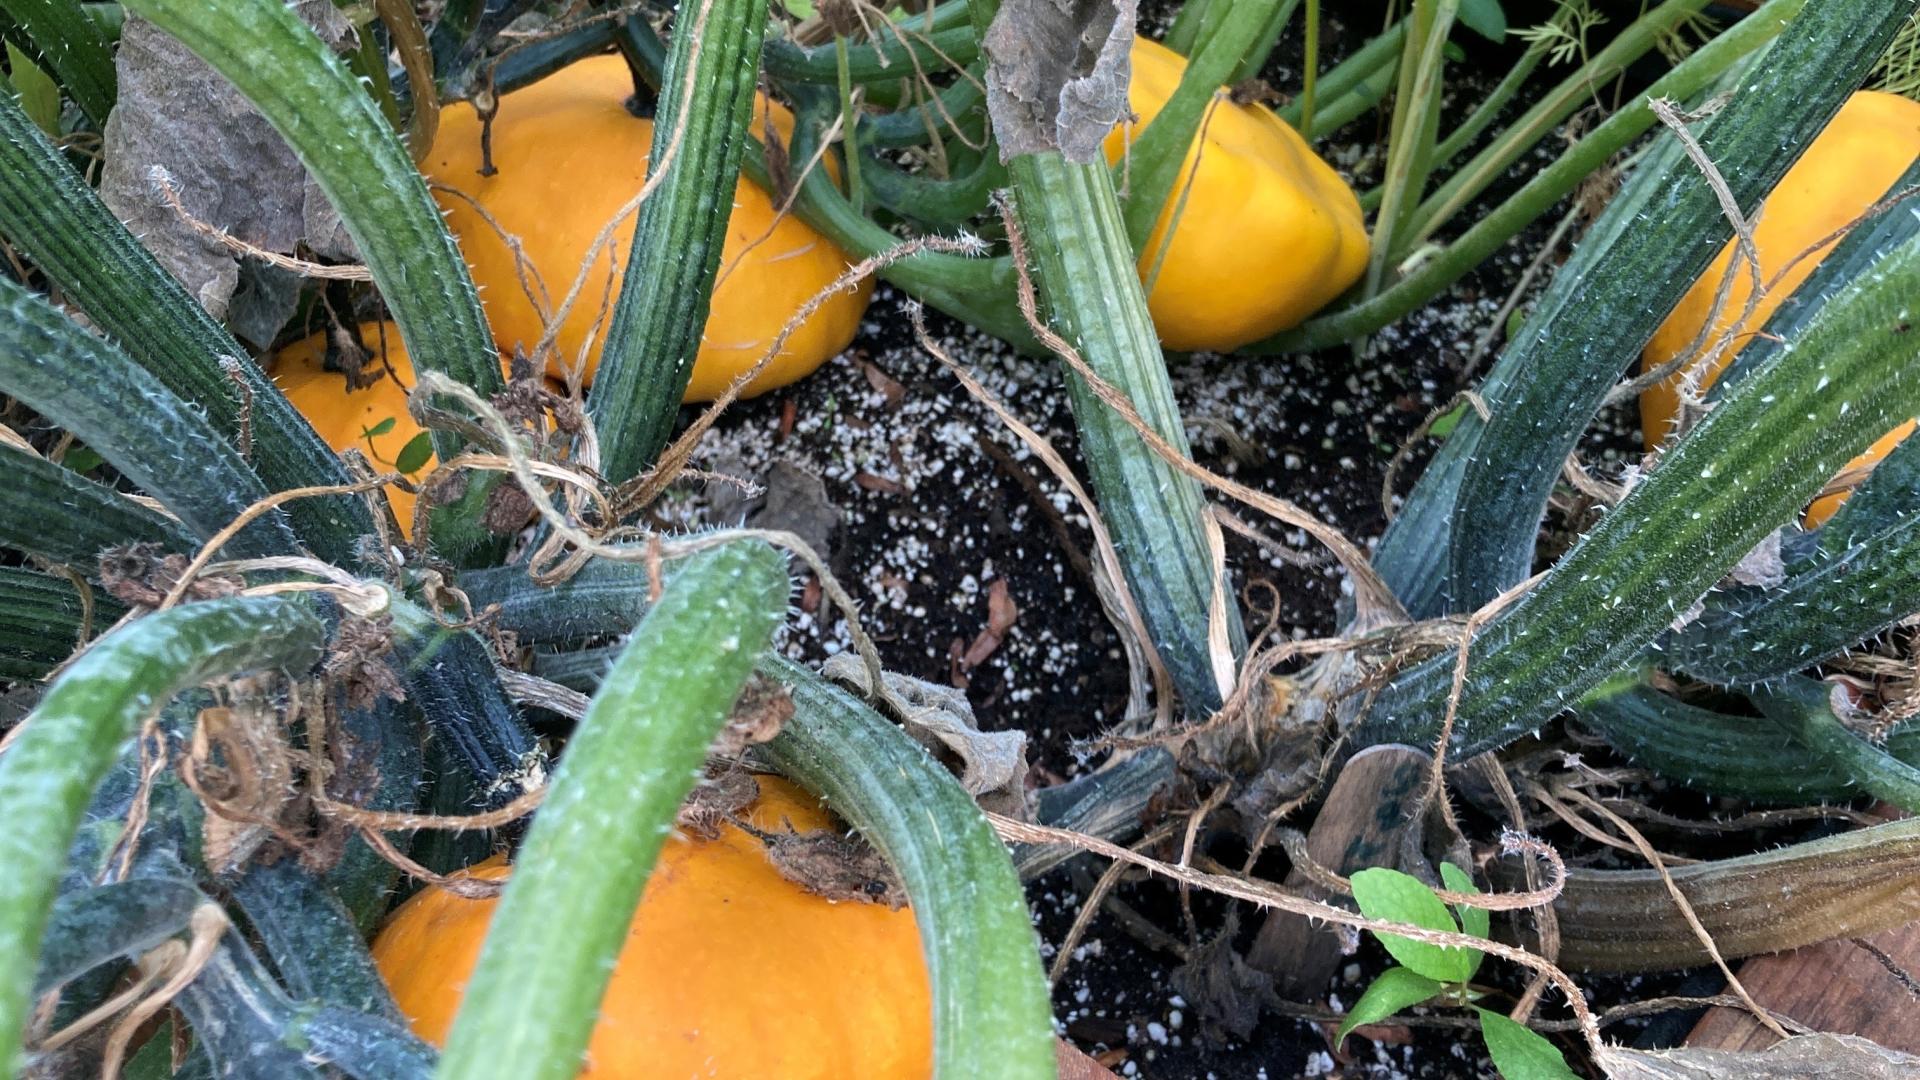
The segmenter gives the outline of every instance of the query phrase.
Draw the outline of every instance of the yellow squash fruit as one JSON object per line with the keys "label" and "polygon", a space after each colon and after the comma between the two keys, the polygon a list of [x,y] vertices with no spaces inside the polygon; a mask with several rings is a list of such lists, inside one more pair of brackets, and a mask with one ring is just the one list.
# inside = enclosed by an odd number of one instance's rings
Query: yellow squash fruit
{"label": "yellow squash fruit", "polygon": [[[663,848],[607,987],[581,1076],[622,1080],[709,1078],[716,1080],[927,1080],[932,1070],[931,998],[921,945],[911,911],[856,901],[829,901],[790,882],[771,865],[761,840],[730,824],[712,841],[673,836]],[[403,903],[377,937],[372,953],[402,1012],[420,1037],[440,1045],[449,1031],[497,901],[464,899],[432,887]],[[743,816],[760,832],[813,831],[835,827],[817,801],[783,780],[761,777],[761,794]],[[508,869],[497,858],[475,869],[479,876],[498,880]]]}
{"label": "yellow squash fruit", "polygon": [[[1345,182],[1291,127],[1263,105],[1231,103],[1222,90],[1179,171],[1167,204],[1137,263],[1149,291],[1149,308],[1164,346],[1176,350],[1229,351],[1299,324],[1359,280],[1368,260],[1368,243],[1360,202]],[[1136,37],[1131,54],[1130,108],[1139,117],[1130,130],[1136,137],[1170,99],[1186,69],[1186,59],[1156,42]],[[1120,164],[1128,143],[1128,124],[1109,134],[1104,147],[1109,163]]]}
{"label": "yellow squash fruit", "polygon": [[[316,334],[282,349],[271,360],[268,373],[293,405],[313,426],[324,442],[337,452],[354,447],[367,456],[377,470],[395,471],[402,451],[423,431],[408,414],[406,393],[413,386],[413,369],[395,323],[364,323],[359,329],[360,339],[371,354],[365,374],[380,374],[369,386],[350,390],[346,374],[325,369],[326,334]],[[387,495],[403,535],[409,536],[416,496],[390,484]],[[412,476],[422,477],[433,468],[432,456]],[[384,340],[385,371],[379,361]]]}
{"label": "yellow squash fruit", "polygon": [[[434,192],[475,278],[494,335],[504,351],[535,349],[547,322],[527,292],[544,293],[546,310],[557,311],[601,229],[643,188],[654,127],[625,108],[634,86],[623,59],[609,55],[581,60],[547,78],[502,97],[491,131],[492,176],[481,176],[481,124],[470,104],[459,104],[444,112],[436,140],[423,167],[428,179],[458,193]],[[760,360],[788,320],[850,265],[845,252],[793,215],[779,217],[767,192],[743,178],[737,183],[711,307],[685,401],[709,401]],[[548,373],[561,378],[592,340],[584,375],[590,384],[635,229],[638,214],[626,217],[599,255],[558,334]],[[763,393],[795,382],[846,347],[856,333],[871,290],[871,281],[830,298],[801,325],[745,396]],[[752,131],[759,132],[769,111],[776,128],[790,135],[793,120],[782,107],[759,98]],[[534,280],[526,282],[501,231],[519,238]]]}
{"label": "yellow squash fruit", "polygon": [[[1901,96],[1873,91],[1855,92],[1766,198],[1754,233],[1762,283],[1769,282],[1801,254],[1850,223],[1878,201],[1920,155],[1920,104]],[[1730,242],[1655,333],[1642,355],[1643,371],[1663,365],[1688,349],[1706,322],[1733,256],[1734,243]],[[1644,443],[1651,451],[1669,435],[1678,410],[1678,375],[1644,391],[1640,402]],[[1760,330],[1772,314],[1816,269],[1831,245],[1795,263],[1778,284],[1763,295],[1740,330],[1744,336]],[[1750,273],[1744,266],[1734,277],[1709,342],[1736,324],[1752,293]],[[1889,453],[1916,426],[1910,421],[1888,433],[1847,466],[1845,473],[1861,475]],[[1832,516],[1849,494],[1843,490],[1815,500],[1802,521],[1811,529]],[[1700,389],[1710,388],[1738,348],[1701,374]]]}

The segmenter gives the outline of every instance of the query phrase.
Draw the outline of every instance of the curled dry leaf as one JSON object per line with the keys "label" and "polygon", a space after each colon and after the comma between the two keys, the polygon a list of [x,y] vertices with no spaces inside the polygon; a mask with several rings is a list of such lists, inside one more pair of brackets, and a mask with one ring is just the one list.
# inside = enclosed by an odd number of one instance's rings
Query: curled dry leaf
{"label": "curled dry leaf", "polygon": [[371,708],[382,696],[397,701],[405,700],[405,690],[387,659],[393,647],[392,614],[386,613],[370,619],[354,615],[343,619],[329,648],[322,670],[329,679],[342,687],[349,707],[359,709]]}
{"label": "curled dry leaf", "polygon": [[794,706],[790,692],[783,686],[756,673],[750,677],[735,704],[728,720],[710,751],[711,756],[722,758],[736,757],[747,747],[768,742],[777,736],[794,713]]}
{"label": "curled dry leaf", "polygon": [[968,646],[960,659],[961,666],[968,669],[977,667],[991,657],[999,648],[1017,621],[1020,613],[1018,606],[1011,600],[1006,579],[993,580],[988,589],[988,623]]}
{"label": "curled dry leaf", "polygon": [[1189,955],[1188,960],[1171,973],[1171,984],[1197,1011],[1204,1030],[1242,1040],[1249,1038],[1260,1020],[1263,1009],[1276,999],[1273,977],[1248,964],[1243,956],[1233,947],[1233,933],[1228,930],[1203,943]]}
{"label": "curled dry leaf", "polygon": [[[119,94],[104,129],[104,165],[100,188],[104,201],[215,318],[225,318],[240,278],[240,262],[233,253],[194,231],[151,181],[155,165],[165,169],[187,212],[249,245],[285,255],[301,245],[322,256],[353,262],[356,253],[338,218],[283,139],[226,79],[206,65],[173,37],[131,13],[125,19],[116,56]],[[353,29],[331,0],[297,0],[293,9],[330,45],[341,49],[353,42]]]}
{"label": "curled dry leaf", "polygon": [[884,905],[897,911],[908,903],[905,888],[882,856],[866,841],[828,831],[804,832],[761,832],[736,821],[736,825],[751,830],[766,846],[768,859],[781,875],[807,891],[834,901],[857,901]]}
{"label": "curled dry leaf", "polygon": [[[129,606],[157,608],[177,584],[189,565],[189,557],[177,553],[167,554],[159,544],[140,542],[110,548],[102,553],[100,561],[101,581],[109,595]],[[244,584],[236,578],[203,574],[192,583],[186,594],[188,599],[203,600],[238,595]]]}
{"label": "curled dry leaf", "polygon": [[716,773],[711,771],[705,780],[696,785],[677,815],[677,826],[701,840],[713,840],[720,835],[721,826],[743,812],[760,794],[759,784],[752,774],[736,769],[726,769]]}
{"label": "curled dry leaf", "polygon": [[[964,692],[888,671],[883,677],[892,696],[905,708],[900,718],[909,734],[935,752],[944,751],[959,758],[962,785],[983,808],[1022,820],[1028,817],[1026,781],[1029,768],[1026,758],[1026,735],[1021,731],[981,732]],[[822,674],[869,694],[873,692],[864,663],[852,653],[841,653],[825,661]]]}
{"label": "curled dry leaf", "polygon": [[1108,132],[1129,113],[1127,97],[1135,16],[1134,0],[1005,0],[981,42],[989,64],[986,77],[987,105],[1004,161],[1029,153],[1058,150],[1070,161],[1083,164],[1102,160],[1102,147]]}

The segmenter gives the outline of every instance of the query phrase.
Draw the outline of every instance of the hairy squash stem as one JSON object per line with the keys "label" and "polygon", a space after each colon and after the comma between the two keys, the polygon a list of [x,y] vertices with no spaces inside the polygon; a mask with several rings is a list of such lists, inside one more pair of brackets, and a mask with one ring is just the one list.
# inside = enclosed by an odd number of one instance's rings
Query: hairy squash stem
{"label": "hairy squash stem", "polygon": [[[1011,302],[1015,278],[1009,258],[974,258],[938,252],[921,252],[882,267],[878,276],[931,306],[1029,352],[1038,352],[1038,344]],[[815,169],[800,184],[794,208],[800,217],[857,260],[878,257],[900,246],[901,238],[857,212],[823,169]],[[789,153],[794,160],[808,160],[821,130],[822,109],[802,104],[796,114],[795,139]],[[763,148],[756,138],[742,162],[742,173],[763,186],[770,185]]]}
{"label": "hairy squash stem", "polygon": [[[1818,801],[1841,801],[1859,794],[1849,774],[1809,755],[1794,742],[1783,741],[1772,727],[1751,716],[1733,716],[1685,703],[1650,686],[1641,672],[1632,672],[1606,681],[1583,697],[1573,708],[1578,719],[1625,757],[1679,784],[1709,794],[1773,803],[1800,805]],[[1903,739],[1899,752],[1920,760],[1920,739]]]}
{"label": "hairy squash stem", "polygon": [[[1237,605],[1228,600],[1214,618],[1215,589],[1232,598],[1231,584],[1214,576],[1205,499],[1197,483],[1162,460],[1075,372],[1064,372],[1076,425],[1098,505],[1110,528],[1125,577],[1177,691],[1195,713],[1210,713],[1223,703],[1246,645]],[[1011,156],[1012,211],[1021,239],[1013,256],[1030,258],[1038,306],[1048,325],[1098,375],[1127,395],[1142,419],[1182,454],[1191,455],[1108,166],[1098,156],[1085,163],[1069,162],[1057,148]],[[972,19],[983,41],[998,16],[997,0],[970,0]],[[1008,146],[1007,117],[992,116],[998,144]],[[989,56],[988,85],[999,77],[1000,57]],[[1185,143],[1172,147],[1175,162],[1185,159]],[[1228,655],[1215,655],[1216,639]]]}
{"label": "hairy squash stem", "polygon": [[742,686],[785,612],[790,586],[783,557],[765,544],[740,542],[691,556],[670,577],[660,599],[639,625],[570,739],[501,901],[435,1075],[442,1080],[572,1080],[597,1020],[597,1007],[658,852]]}
{"label": "hairy squash stem", "polygon": [[[936,1076],[947,1078],[1045,1075],[1048,1003],[1021,891],[1007,854],[973,802],[948,771],[900,730],[850,693],[771,653],[760,659],[760,673],[788,687],[796,713],[768,750],[785,773],[822,796],[883,852],[902,877],[918,921],[933,984]],[[646,568],[639,563],[592,562],[568,582],[553,588],[536,588],[518,567],[463,573],[459,583],[478,606],[498,605],[500,625],[531,646],[562,646],[624,632],[644,615],[651,586]],[[588,657],[582,687],[595,685],[604,664]],[[1089,814],[1068,808],[1058,821],[1071,827],[1087,822]]]}
{"label": "hairy squash stem", "polygon": [[[0,680],[38,680],[69,655],[77,644],[98,634],[125,614],[125,607],[111,597],[95,591],[90,612],[73,582],[41,572],[15,567],[0,567]],[[34,520],[35,527],[45,527],[45,521]],[[13,512],[21,512],[17,502]]]}
{"label": "hairy squash stem", "polygon": [[[340,59],[280,0],[130,0],[126,7],[160,26],[232,82],[278,131],[322,188],[361,252],[417,366],[442,372],[487,397],[503,388],[499,359],[466,266],[404,144]],[[435,453],[441,461],[453,460],[462,445],[457,435],[434,432]]]}
{"label": "hairy squash stem", "polygon": [[[979,57],[979,41],[972,26],[963,22],[957,25],[941,27],[926,35],[916,27],[899,38],[882,32],[874,43],[848,47],[848,77],[852,82],[867,84],[896,81],[918,70],[939,70],[950,66],[964,67]],[[761,59],[768,74],[777,81],[833,85],[840,80],[840,65],[835,44],[808,48],[786,39],[767,40]]]}
{"label": "hairy squash stem", "polygon": [[1422,202],[1409,218],[1406,240],[1394,254],[1396,260],[1424,242],[1582,104],[1592,101],[1597,88],[1610,81],[1704,7],[1708,0],[1670,0],[1637,19],[1582,66],[1554,88]]}
{"label": "hairy squash stem", "polygon": [[[0,282],[0,394],[8,394],[81,440],[161,504],[200,539],[210,538],[267,494],[262,483],[232,445],[209,425],[204,415],[170,391],[107,340],[83,328],[40,297],[5,277]],[[298,547],[284,516],[274,513],[253,522],[225,547],[239,557],[294,554]]]}
{"label": "hairy squash stem", "polygon": [[1834,713],[1831,695],[1835,686],[1800,675],[1758,687],[1752,696],[1762,713],[1818,762],[1844,773],[1868,794],[1911,813],[1920,812],[1920,770],[1848,729]]}
{"label": "hairy squash stem", "polygon": [[[1670,868],[1665,876],[1684,893],[1721,954],[1727,959],[1792,949],[1826,940],[1875,934],[1920,919],[1920,819],[1907,819],[1739,857]],[[1667,880],[1656,870],[1602,871],[1574,867],[1555,906],[1560,928],[1559,962],[1568,969],[1626,973],[1680,969],[1709,963],[1699,934],[1672,901]]]}
{"label": "hairy squash stem", "polygon": [[702,25],[689,8],[676,23],[653,132],[650,168],[668,170],[640,210],[588,408],[600,437],[600,471],[610,482],[621,483],[645,470],[668,440],[691,376],[709,311],[711,293],[727,231],[736,177],[753,108],[758,56],[767,19],[767,0],[711,0]]}
{"label": "hairy squash stem", "polygon": [[94,789],[142,720],[175,694],[206,681],[259,667],[303,671],[319,660],[327,630],[308,596],[232,597],[195,603],[144,617],[96,643],[53,683],[0,760],[0,815],[9,825],[0,835],[0,933],[0,1070],[16,1076],[24,1066],[21,1048],[39,947],[71,841]]}
{"label": "hairy squash stem", "polygon": [[102,30],[79,4],[62,0],[0,0],[0,12],[17,25],[39,53],[38,58],[54,71],[62,87],[96,127],[103,127],[117,96],[117,77],[112,48]]}
{"label": "hairy squash stem", "polygon": [[[244,409],[253,448],[249,458],[269,490],[347,483],[348,476],[340,461],[235,340],[183,288],[128,231],[7,95],[0,94],[0,234],[22,249],[102,329],[172,393],[201,407],[228,444],[238,439]],[[364,502],[348,495],[298,500],[285,509],[302,541],[323,559],[340,564],[350,559],[355,540],[374,531]],[[244,395],[235,387],[235,376],[245,383]]]}
{"label": "hairy squash stem", "polygon": [[927,956],[934,1001],[935,1076],[940,1080],[988,1080],[1053,1077],[1054,1064],[1050,1002],[1022,887],[1002,843],[967,794],[927,752],[857,698],[770,653],[761,668],[790,689],[796,713],[766,751],[783,772],[826,798],[831,807],[877,846],[900,875],[911,898]]}
{"label": "hairy squash stem", "polygon": [[[1453,505],[1476,510],[1453,514],[1446,576],[1452,596],[1466,609],[1485,603],[1530,575],[1540,519],[1565,461],[1621,373],[1616,349],[1637,351],[1651,338],[1659,322],[1718,253],[1733,232],[1706,177],[1689,161],[1673,156],[1649,172],[1648,185],[1624,191],[1581,242],[1592,254],[1574,256],[1585,275],[1561,274],[1496,367],[1505,384],[1500,393],[1482,393],[1492,416],[1484,422],[1470,409],[1471,424],[1480,430]],[[1741,93],[1703,125],[1698,139],[1709,160],[1728,163],[1724,179],[1737,205],[1755,206],[1823,129],[1917,5],[1913,0],[1829,0],[1809,5],[1741,78]],[[1804,88],[1791,96],[1771,92],[1779,86]]]}
{"label": "hairy squash stem", "polygon": [[1378,294],[1413,207],[1425,190],[1436,140],[1445,60],[1444,49],[1459,7],[1459,0],[1414,0],[1412,27],[1401,60],[1381,201],[1375,219],[1362,295],[1369,297]]}
{"label": "hairy squash stem", "polygon": [[[1009,163],[1018,221],[1034,265],[1034,279],[1048,324],[1103,378],[1126,393],[1141,416],[1174,447],[1188,454],[1185,432],[1125,232],[1111,178],[1104,163],[1074,164],[1051,151],[1018,156]],[[1205,499],[1196,483],[1161,459],[1076,373],[1065,373],[1075,419],[1096,496],[1150,635],[1183,699],[1198,713],[1218,709],[1225,694],[1209,643],[1210,606],[1216,584],[1232,596],[1233,588],[1216,580],[1205,529]],[[1226,635],[1236,661],[1245,643],[1235,604],[1225,605]]]}
{"label": "hairy squash stem", "polygon": [[97,572],[99,556],[108,548],[127,543],[155,543],[168,552],[190,553],[197,547],[193,535],[177,521],[132,500],[104,484],[86,478],[55,462],[15,449],[0,447],[0,466],[6,470],[9,505],[13,511],[0,516],[0,545],[40,556],[90,575]]}
{"label": "hairy squash stem", "polygon": [[[1795,342],[1752,373],[1532,589],[1495,618],[1473,642],[1451,750],[1459,759],[1492,749],[1540,726],[1629,662],[1771,531],[1790,519],[1841,465],[1920,407],[1920,342],[1906,332],[1908,307],[1920,290],[1919,236],[1898,247],[1823,306]],[[1455,654],[1450,650],[1403,675],[1382,692],[1356,735],[1355,745],[1389,742],[1429,743],[1438,735],[1453,681]]]}
{"label": "hairy squash stem", "polygon": [[1733,685],[1761,683],[1805,669],[1889,628],[1920,607],[1920,515],[1913,502],[1920,485],[1920,444],[1910,439],[1876,467],[1867,482],[1817,534],[1821,542],[1803,558],[1788,560],[1785,579],[1773,588],[1742,587],[1717,590],[1705,598],[1700,616],[1663,641],[1664,665],[1697,678]]}
{"label": "hairy squash stem", "polygon": [[[1657,121],[1641,101],[1615,113],[1565,152],[1487,216],[1413,272],[1369,300],[1329,313],[1240,351],[1255,355],[1314,351],[1377,332],[1432,300],[1579,187],[1585,178],[1644,133]],[[1735,62],[1770,41],[1807,0],[1771,0],[1762,11],[1740,21],[1677,65],[1648,89],[1646,96],[1686,100],[1706,88]]]}

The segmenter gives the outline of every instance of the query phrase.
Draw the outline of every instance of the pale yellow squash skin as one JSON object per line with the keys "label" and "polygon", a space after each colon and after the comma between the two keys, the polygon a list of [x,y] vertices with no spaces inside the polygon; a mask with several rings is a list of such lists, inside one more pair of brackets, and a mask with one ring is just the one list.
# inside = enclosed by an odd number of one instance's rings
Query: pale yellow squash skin
{"label": "pale yellow squash skin", "polygon": [[[493,176],[483,178],[479,119],[468,103],[447,109],[423,169],[429,180],[459,192],[434,192],[469,265],[495,336],[503,350],[532,350],[546,329],[500,230],[520,238],[527,261],[544,285],[548,311],[558,310],[598,233],[644,186],[654,124],[631,115],[623,104],[633,91],[631,75],[620,56],[591,57],[502,98],[492,129]],[[737,184],[710,312],[685,401],[710,401],[762,358],[788,320],[850,265],[845,252],[793,215],[778,218],[768,193],[743,178]],[[613,232],[560,331],[548,373],[559,378],[585,354],[585,382],[590,385],[638,217],[630,214]],[[795,382],[846,347],[857,331],[872,287],[870,281],[830,298],[806,320],[744,396],[754,396]],[[776,128],[790,134],[793,121],[783,108],[760,99],[752,130],[758,132],[769,109]]]}
{"label": "pale yellow squash skin", "polygon": [[[769,863],[760,840],[730,825],[711,842],[672,836],[661,853],[606,991],[581,1076],[617,1080],[853,1080],[926,1080],[932,1074],[932,1004],[920,939],[911,911],[856,901],[833,902],[807,892],[780,875]],[[428,1042],[443,1043],[475,964],[497,900],[466,900],[431,887],[401,905],[375,940],[372,955],[414,1031]],[[817,801],[786,781],[763,776],[760,797],[745,814],[756,829],[810,831],[835,827]],[[476,868],[476,875],[497,880],[509,871],[497,858]]]}
{"label": "pale yellow squash skin", "polygon": [[[1743,335],[1758,331],[1777,308],[1813,273],[1832,245],[1799,259],[1802,253],[1849,224],[1877,202],[1920,155],[1920,104],[1901,96],[1872,91],[1856,92],[1770,193],[1764,203],[1754,235],[1763,284],[1786,270],[1780,283],[1765,293],[1741,328]],[[1643,371],[1665,364],[1688,348],[1705,324],[1732,259],[1734,244],[1730,242],[1660,327],[1643,352]],[[1667,437],[1678,411],[1678,375],[1644,391],[1640,402],[1645,447],[1651,451]],[[1752,294],[1750,272],[1743,266],[1733,279],[1713,333],[1715,339],[1736,323]],[[1885,435],[1847,466],[1847,471],[1866,470],[1886,456],[1915,426],[1911,420]],[[1802,520],[1810,529],[1829,519],[1850,494],[1842,490],[1815,500]],[[1701,389],[1710,388],[1738,350],[1737,346],[1702,375]]]}
{"label": "pale yellow squash skin", "polygon": [[[1358,197],[1288,124],[1262,105],[1234,105],[1221,90],[1180,171],[1167,204],[1137,263],[1149,291],[1149,308],[1164,346],[1178,351],[1229,351],[1298,325],[1354,284],[1366,269],[1368,241]],[[1130,127],[1135,138],[1158,113],[1176,89],[1187,64],[1184,58],[1154,41],[1134,39],[1129,104],[1138,119]],[[1121,163],[1130,133],[1124,124],[1109,134],[1104,147],[1109,163]],[[1178,214],[1171,241],[1165,233]]]}

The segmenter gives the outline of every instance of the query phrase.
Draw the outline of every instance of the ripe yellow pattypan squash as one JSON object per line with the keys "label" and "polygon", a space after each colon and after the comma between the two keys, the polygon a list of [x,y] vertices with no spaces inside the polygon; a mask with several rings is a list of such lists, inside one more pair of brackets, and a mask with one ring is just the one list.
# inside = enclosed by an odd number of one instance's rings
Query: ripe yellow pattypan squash
{"label": "ripe yellow pattypan squash", "polygon": [[[1892,94],[1865,90],[1854,94],[1766,198],[1754,233],[1762,283],[1769,282],[1801,253],[1853,221],[1884,196],[1890,187],[1920,156],[1920,103]],[[1643,351],[1643,371],[1665,364],[1688,348],[1705,324],[1734,253],[1731,241],[1682,299]],[[1649,388],[1640,398],[1645,447],[1651,451],[1667,437],[1678,411],[1678,376]],[[1764,294],[1742,328],[1743,335],[1760,330],[1775,310],[1815,271],[1831,246],[1794,264],[1777,287]],[[1743,267],[1733,280],[1712,337],[1716,339],[1738,320],[1752,292],[1749,272]],[[1883,458],[1916,427],[1911,420],[1886,435],[1847,466],[1845,472],[1864,471]],[[1803,524],[1812,529],[1833,515],[1850,493],[1842,491],[1817,499],[1804,515]],[[1703,374],[1700,389],[1710,388],[1737,348]]]}
{"label": "ripe yellow pattypan squash", "polygon": [[[423,169],[430,181],[456,191],[434,193],[470,267],[495,337],[504,350],[533,350],[546,328],[501,231],[518,237],[550,310],[558,309],[599,231],[643,188],[654,127],[625,108],[634,86],[623,59],[609,55],[582,60],[547,78],[502,97],[491,133],[492,176],[481,176],[480,120],[468,103],[447,110]],[[739,180],[705,332],[685,400],[711,400],[760,359],[789,318],[850,265],[845,252],[793,215],[778,218],[768,194],[747,179]],[[558,378],[592,340],[585,373],[591,383],[638,215],[627,217],[597,261],[560,332],[547,371]],[[751,386],[747,397],[791,384],[845,348],[857,331],[872,285],[830,297],[790,338],[781,353]],[[770,110],[775,128],[790,136],[793,121],[784,109],[761,98],[750,130],[760,131]]]}
{"label": "ripe yellow pattypan squash", "polygon": [[[1138,261],[1142,277],[1149,287],[1149,308],[1164,346],[1176,350],[1228,351],[1297,325],[1357,282],[1368,261],[1368,242],[1359,201],[1347,184],[1291,127],[1264,106],[1233,104],[1222,91],[1182,167],[1169,200]],[[1136,37],[1131,54],[1130,108],[1139,118],[1130,128],[1136,137],[1172,96],[1185,70],[1187,60],[1159,43]],[[1120,125],[1108,137],[1104,147],[1108,162],[1118,164],[1127,150],[1129,125]],[[1165,234],[1178,213],[1170,242]]]}
{"label": "ripe yellow pattypan squash", "polygon": [[[815,896],[780,874],[759,838],[727,823],[710,840],[675,834],[661,851],[605,991],[580,1077],[626,1080],[704,1077],[745,1080],[925,1080],[933,1070],[932,1000],[919,933],[911,909]],[[373,944],[372,953],[399,1009],[422,1039],[444,1043],[481,949],[498,901],[467,899],[430,886],[400,905]],[[814,832],[835,827],[816,799],[782,780],[763,776],[760,797],[744,813],[750,824],[765,832]],[[510,871],[497,857],[474,868],[474,877],[497,880]]]}

